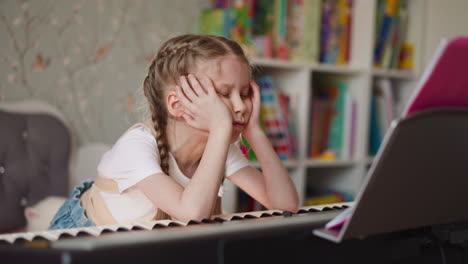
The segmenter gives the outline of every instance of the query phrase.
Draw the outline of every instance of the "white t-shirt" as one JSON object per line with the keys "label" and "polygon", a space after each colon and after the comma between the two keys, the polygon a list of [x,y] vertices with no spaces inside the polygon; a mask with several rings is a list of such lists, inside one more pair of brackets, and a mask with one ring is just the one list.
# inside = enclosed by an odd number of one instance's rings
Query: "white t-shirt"
{"label": "white t-shirt", "polygon": [[[104,154],[98,166],[98,173],[101,177],[114,180],[118,184],[119,194],[103,192],[101,194],[110,212],[117,222],[121,224],[128,223],[137,220],[150,220],[155,216],[157,207],[141,192],[134,192],[135,184],[149,176],[158,173],[163,173],[159,163],[159,149],[158,151],[156,140],[150,131],[145,126],[138,126],[133,128],[121,137],[109,151]],[[249,164],[248,160],[244,156],[237,145],[231,144],[229,149],[225,166],[225,173],[227,177]],[[190,181],[180,170],[173,155],[169,153],[169,159],[170,167],[169,176],[183,186],[187,186]],[[217,195],[222,197],[223,191],[222,185]]]}

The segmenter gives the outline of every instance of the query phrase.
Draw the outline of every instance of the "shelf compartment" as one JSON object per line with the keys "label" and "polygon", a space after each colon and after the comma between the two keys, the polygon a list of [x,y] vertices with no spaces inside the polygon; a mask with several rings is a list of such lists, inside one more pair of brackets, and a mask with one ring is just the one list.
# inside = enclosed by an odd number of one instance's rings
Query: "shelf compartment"
{"label": "shelf compartment", "polygon": [[376,77],[382,77],[399,79],[404,80],[413,80],[417,79],[417,75],[412,71],[404,70],[399,70],[379,69],[375,69],[372,71],[372,75]]}
{"label": "shelf compartment", "polygon": [[[299,162],[296,160],[284,160],[286,161],[282,161],[282,162],[286,168],[291,169],[293,169],[299,167]],[[260,168],[260,164],[257,162],[250,161],[250,163],[253,167],[258,168]]]}
{"label": "shelf compartment", "polygon": [[313,159],[309,159],[304,162],[304,166],[310,168],[329,167],[348,167],[353,166],[357,164],[357,162],[353,160],[329,160]]}
{"label": "shelf compartment", "polygon": [[266,67],[272,67],[280,69],[301,69],[305,68],[307,69],[311,67],[311,64],[306,62],[281,60],[270,58],[265,58],[253,57],[255,58],[251,58],[251,64],[255,66]]}

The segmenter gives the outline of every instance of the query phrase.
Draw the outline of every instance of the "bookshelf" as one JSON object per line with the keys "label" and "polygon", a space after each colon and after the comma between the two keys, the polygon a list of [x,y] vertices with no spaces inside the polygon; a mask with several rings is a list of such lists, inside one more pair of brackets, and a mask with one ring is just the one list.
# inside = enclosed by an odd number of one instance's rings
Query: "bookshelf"
{"label": "bookshelf", "polygon": [[[267,75],[273,78],[274,86],[289,96],[295,120],[298,151],[296,159],[284,161],[297,188],[300,198],[301,206],[305,205],[310,195],[310,190],[321,190],[330,189],[342,191],[353,196],[357,194],[373,159],[368,153],[370,132],[371,100],[376,81],[383,78],[392,84],[392,88],[395,93],[395,102],[396,116],[397,118],[417,82],[422,69],[422,46],[424,27],[424,19],[426,4],[425,0],[407,0],[407,14],[408,18],[406,36],[407,41],[414,45],[414,52],[412,56],[413,68],[409,70],[384,69],[374,67],[374,49],[378,0],[353,0],[349,56],[349,62],[343,65],[323,64],[313,61],[282,60],[273,58],[263,58],[251,57],[251,62],[254,67],[254,76],[260,76]],[[311,130],[312,110],[317,80],[324,78],[343,80],[347,85],[346,90],[352,97],[355,102],[353,145],[350,158],[333,160],[313,159],[309,158],[309,149],[311,138]],[[231,192],[233,198],[229,199],[231,204],[222,207],[235,211],[238,192]],[[351,118],[349,114],[344,118]],[[236,188],[229,185],[227,188]],[[258,167],[257,163],[252,164]]]}

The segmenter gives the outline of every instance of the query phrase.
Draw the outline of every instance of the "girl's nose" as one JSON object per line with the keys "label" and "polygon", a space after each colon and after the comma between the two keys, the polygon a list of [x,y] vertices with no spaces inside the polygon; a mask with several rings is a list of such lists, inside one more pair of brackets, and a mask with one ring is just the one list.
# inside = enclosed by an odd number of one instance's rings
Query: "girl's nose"
{"label": "girl's nose", "polygon": [[246,110],[247,107],[244,101],[240,96],[241,95],[233,95],[231,98],[234,112],[237,113],[239,112],[242,113]]}

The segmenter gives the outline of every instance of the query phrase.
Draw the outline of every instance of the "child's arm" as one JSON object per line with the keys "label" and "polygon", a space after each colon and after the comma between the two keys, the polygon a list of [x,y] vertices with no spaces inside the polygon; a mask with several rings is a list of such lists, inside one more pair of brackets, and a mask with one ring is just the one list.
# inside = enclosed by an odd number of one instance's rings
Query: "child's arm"
{"label": "child's arm", "polygon": [[181,80],[181,87],[177,86],[177,94],[181,102],[186,108],[186,113],[191,113],[184,116],[188,124],[196,128],[209,131],[207,144],[199,164],[189,184],[184,188],[176,182],[170,177],[162,173],[150,176],[139,182],[137,185],[154,204],[173,217],[181,221],[198,220],[209,217],[211,214],[222,179],[224,175],[224,167],[228,151],[232,128],[232,117],[227,108],[217,95],[210,81],[204,80],[204,86],[207,91],[205,92],[194,77],[189,75],[190,86],[184,76]]}
{"label": "child's arm", "polygon": [[298,210],[298,194],[294,185],[285,167],[272,147],[270,142],[267,137],[263,132],[259,124],[260,94],[258,85],[251,80],[251,86],[253,90],[253,110],[247,126],[243,133],[243,135],[248,141],[257,156],[262,172],[249,166],[238,171],[229,177],[230,180],[266,207],[270,209],[275,209],[286,210],[294,212]]}
{"label": "child's arm", "polygon": [[224,161],[227,155],[229,142],[230,138],[225,135],[229,134],[223,131],[215,132],[214,131],[209,134],[208,142],[205,151],[198,167],[190,182],[185,188],[176,182],[173,178],[161,173],[147,177],[138,183],[137,186],[156,206],[176,219],[186,222],[190,220],[200,220],[204,218],[208,218],[211,214],[215,199],[219,189],[224,173]]}

